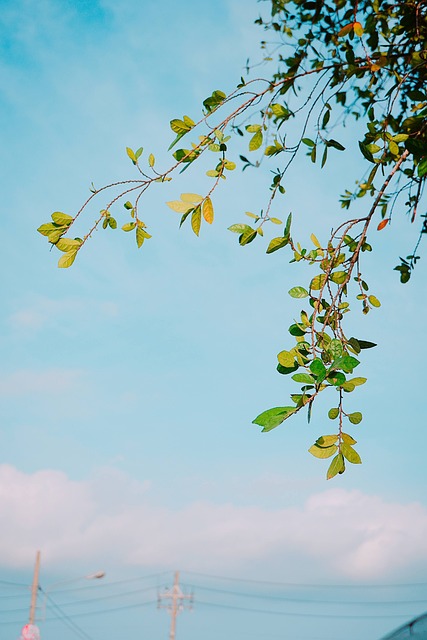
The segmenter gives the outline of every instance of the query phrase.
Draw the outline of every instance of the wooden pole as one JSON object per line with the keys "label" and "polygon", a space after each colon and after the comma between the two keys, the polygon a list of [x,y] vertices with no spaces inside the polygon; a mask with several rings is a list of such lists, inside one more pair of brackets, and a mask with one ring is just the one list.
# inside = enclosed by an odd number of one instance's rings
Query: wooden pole
{"label": "wooden pole", "polygon": [[39,578],[40,560],[41,552],[37,551],[33,577],[32,587],[31,594],[31,601],[29,619],[29,624],[33,625],[35,620],[35,614],[37,601],[37,597],[39,588]]}

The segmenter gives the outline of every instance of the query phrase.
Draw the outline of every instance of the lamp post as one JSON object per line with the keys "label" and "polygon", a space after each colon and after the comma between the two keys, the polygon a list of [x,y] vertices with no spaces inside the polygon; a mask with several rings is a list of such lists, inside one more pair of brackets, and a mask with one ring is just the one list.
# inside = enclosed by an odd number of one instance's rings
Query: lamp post
{"label": "lamp post", "polygon": [[100,571],[75,578],[57,582],[50,584],[47,588],[42,590],[44,595],[43,606],[43,621],[45,620],[46,614],[46,607],[50,592],[58,587],[83,580],[98,580],[104,578],[106,574],[104,571]]}
{"label": "lamp post", "polygon": [[37,598],[39,591],[43,591],[44,595],[43,612],[44,610],[43,621],[45,617],[46,607],[46,602],[50,591],[60,585],[67,584],[85,579],[89,580],[96,579],[101,579],[106,575],[104,571],[100,571],[79,577],[51,584],[46,590],[42,590],[39,584],[39,576],[41,556],[41,552],[37,551],[31,590],[31,599],[29,617],[29,622],[23,628],[21,632],[21,636],[19,640],[40,640],[40,632],[38,628],[34,623],[37,603]]}

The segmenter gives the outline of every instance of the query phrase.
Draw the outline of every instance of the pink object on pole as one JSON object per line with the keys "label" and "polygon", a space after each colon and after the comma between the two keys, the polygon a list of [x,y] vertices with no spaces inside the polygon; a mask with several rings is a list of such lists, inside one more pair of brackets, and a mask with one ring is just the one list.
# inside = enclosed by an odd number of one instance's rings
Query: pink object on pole
{"label": "pink object on pole", "polygon": [[21,636],[19,640],[40,640],[40,632],[37,626],[32,624],[28,624],[23,627],[23,628],[21,632]]}

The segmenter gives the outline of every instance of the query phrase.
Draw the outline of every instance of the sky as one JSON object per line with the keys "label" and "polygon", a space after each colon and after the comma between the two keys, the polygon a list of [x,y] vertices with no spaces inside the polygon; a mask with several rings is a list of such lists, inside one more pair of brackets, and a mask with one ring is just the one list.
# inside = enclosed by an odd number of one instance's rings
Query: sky
{"label": "sky", "polygon": [[[255,0],[174,1],[98,0],[3,0],[0,18],[2,160],[0,213],[3,285],[1,324],[0,597],[0,639],[17,638],[27,620],[35,552],[41,550],[40,599],[36,618],[43,640],[83,638],[109,640],[125,637],[167,638],[167,612],[156,610],[157,590],[169,587],[177,569],[187,594],[194,590],[194,610],[180,615],[177,638],[212,640],[218,636],[327,640],[375,640],[427,609],[427,509],[424,402],[426,350],[424,336],[426,263],[422,257],[410,283],[402,287],[392,267],[413,247],[417,232],[403,216],[370,240],[375,249],[366,262],[366,278],[383,305],[366,317],[355,311],[350,322],[357,336],[379,344],[364,357],[362,373],[369,381],[353,400],[365,419],[354,430],[363,464],[326,483],[326,467],[306,451],[325,428],[327,404],[316,409],[310,426],[300,415],[267,435],[250,423],[263,409],[286,404],[292,385],[275,371],[277,353],[289,346],[287,329],[300,307],[286,294],[302,277],[284,251],[265,256],[266,240],[241,248],[227,227],[264,206],[269,182],[268,168],[233,175],[215,196],[216,223],[196,238],[188,227],[178,230],[179,217],[164,204],[185,192],[202,193],[210,184],[202,169],[186,172],[147,196],[141,213],[153,237],[138,251],[134,239],[119,231],[96,232],[70,270],[56,269],[57,256],[35,230],[57,210],[74,215],[94,185],[136,177],[125,151],[126,146],[154,153],[160,166],[167,167],[171,118],[200,115],[202,102],[215,88],[229,93],[245,71],[246,59],[260,60],[259,42],[265,35],[253,22],[262,8]],[[293,211],[296,236],[306,243],[312,231],[321,238],[343,218],[337,196],[352,183],[359,162],[356,152],[322,170],[298,160],[286,184],[287,192],[274,214],[283,219]],[[346,144],[357,146],[357,131],[344,131]],[[90,211],[80,224],[83,233],[97,212]],[[105,570],[104,579],[85,581],[85,576]],[[126,214],[116,209],[120,227]]]}

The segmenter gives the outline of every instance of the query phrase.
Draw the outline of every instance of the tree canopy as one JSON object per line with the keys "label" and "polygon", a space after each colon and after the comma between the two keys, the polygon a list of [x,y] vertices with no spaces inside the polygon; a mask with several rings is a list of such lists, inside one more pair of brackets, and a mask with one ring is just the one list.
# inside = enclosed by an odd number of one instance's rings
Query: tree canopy
{"label": "tree canopy", "polygon": [[[309,281],[288,291],[291,297],[306,303],[298,318],[289,326],[290,346],[278,354],[277,372],[289,376],[298,385],[288,405],[265,410],[252,421],[267,433],[304,408],[310,421],[312,406],[321,392],[333,392],[328,416],[336,427],[318,438],[308,451],[317,458],[332,458],[327,471],[327,479],[344,472],[346,462],[361,463],[349,426],[361,423],[361,411],[346,411],[346,398],[367,380],[355,373],[363,351],[376,346],[373,342],[349,335],[345,317],[356,304],[365,315],[381,304],[362,275],[363,255],[373,250],[367,235],[374,229],[383,230],[395,215],[405,214],[416,227],[413,250],[396,265],[402,283],[408,282],[419,258],[418,249],[423,234],[427,232],[427,214],[421,214],[427,167],[427,3],[420,1],[387,2],[382,0],[351,2],[344,0],[260,0],[270,9],[255,21],[266,34],[261,43],[264,75],[255,78],[248,62],[248,74],[229,95],[216,88],[203,102],[199,119],[186,115],[172,119],[169,125],[175,137],[169,147],[173,157],[166,169],[158,167],[153,153],[143,155],[143,148],[125,150],[134,168],[134,177],[97,188],[92,183],[90,195],[74,215],[56,211],[38,230],[61,254],[58,267],[69,268],[97,228],[117,230],[117,209],[123,207],[127,219],[120,229],[134,235],[138,249],[152,237],[139,212],[144,195],[153,184],[167,182],[206,160],[207,174],[213,182],[207,193],[184,193],[167,205],[181,215],[180,226],[189,226],[197,236],[203,224],[213,224],[215,192],[238,166],[249,172],[270,161],[272,177],[262,211],[245,213],[249,219],[229,226],[242,247],[263,237],[265,228],[280,228],[280,233],[269,241],[265,252],[288,251],[292,262],[307,263],[314,268]],[[324,167],[348,153],[340,138],[344,126],[358,120],[357,130],[363,132],[357,144],[364,161],[364,173],[355,177],[355,189],[344,189],[339,202],[348,216],[321,241],[312,233],[310,247],[304,247],[294,238],[291,213],[284,222],[274,215],[285,192],[287,172],[297,155],[306,153],[307,161]],[[72,237],[76,219],[89,216],[97,202],[98,214],[87,225],[84,237]],[[365,197],[364,214],[351,217],[353,202]],[[248,150],[240,154],[242,139]]]}

